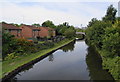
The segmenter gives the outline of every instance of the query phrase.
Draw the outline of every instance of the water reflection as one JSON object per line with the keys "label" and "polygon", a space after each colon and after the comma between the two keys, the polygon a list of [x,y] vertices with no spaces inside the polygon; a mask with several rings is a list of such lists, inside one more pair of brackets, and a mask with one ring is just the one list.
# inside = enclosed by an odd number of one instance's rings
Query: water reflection
{"label": "water reflection", "polygon": [[63,48],[60,49],[64,51],[64,52],[73,51],[75,46],[74,45],[76,41],[74,41],[68,44],[68,45],[63,47]]}
{"label": "water reflection", "polygon": [[93,80],[113,80],[112,76],[105,70],[102,69],[102,62],[101,58],[93,47],[88,47],[87,51],[88,49],[88,53],[86,57],[86,62],[88,67],[90,79]]}
{"label": "water reflection", "polygon": [[54,59],[54,57],[52,53],[50,56],[49,54],[48,60],[52,62]]}

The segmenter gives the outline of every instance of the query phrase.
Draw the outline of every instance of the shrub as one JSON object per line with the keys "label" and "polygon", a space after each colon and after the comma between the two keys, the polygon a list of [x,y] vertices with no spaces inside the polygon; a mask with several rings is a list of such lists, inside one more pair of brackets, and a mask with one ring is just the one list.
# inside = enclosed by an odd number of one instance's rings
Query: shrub
{"label": "shrub", "polygon": [[17,53],[14,52],[9,54],[4,58],[4,60],[8,60],[13,59],[17,57],[15,54]]}
{"label": "shrub", "polygon": [[30,46],[31,48],[34,44],[31,42],[25,39],[20,39],[22,38],[18,39],[17,40],[17,45],[16,43],[17,47],[16,51],[21,52],[25,52],[30,51]]}
{"label": "shrub", "polygon": [[9,34],[10,33],[3,32],[2,37],[2,55],[3,59],[7,54],[14,52],[14,50],[15,50],[17,46],[16,45],[17,42],[13,35]]}

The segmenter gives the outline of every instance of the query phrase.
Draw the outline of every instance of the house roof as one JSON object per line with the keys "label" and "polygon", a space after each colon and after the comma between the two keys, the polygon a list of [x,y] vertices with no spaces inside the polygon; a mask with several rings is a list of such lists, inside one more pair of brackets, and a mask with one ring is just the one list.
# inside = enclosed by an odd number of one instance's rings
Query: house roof
{"label": "house roof", "polygon": [[38,28],[43,28],[47,30],[55,30],[53,28],[47,27],[40,27]]}
{"label": "house roof", "polygon": [[11,24],[4,23],[0,23],[0,25],[3,27],[1,28],[9,29],[20,30],[22,29],[18,27]]}
{"label": "house roof", "polygon": [[28,25],[24,25],[23,23],[22,28],[24,26],[28,27],[33,30],[40,30],[40,29],[34,26]]}

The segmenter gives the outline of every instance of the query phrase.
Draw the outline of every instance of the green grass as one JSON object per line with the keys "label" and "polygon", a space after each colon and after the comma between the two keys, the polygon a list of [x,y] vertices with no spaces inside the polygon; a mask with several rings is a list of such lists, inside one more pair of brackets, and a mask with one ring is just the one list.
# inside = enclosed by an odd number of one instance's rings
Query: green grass
{"label": "green grass", "polygon": [[63,40],[57,43],[55,43],[54,47],[53,47],[49,49],[42,50],[36,53],[32,54],[19,57],[18,58],[5,61],[2,62],[2,72],[0,72],[0,78],[4,78],[3,77],[17,68],[33,60],[35,60],[35,59],[40,57],[50,52],[63,46],[66,44],[67,44],[73,41],[75,39],[69,40],[70,39],[67,39]]}
{"label": "green grass", "polygon": [[45,43],[45,41],[38,41],[39,44]]}

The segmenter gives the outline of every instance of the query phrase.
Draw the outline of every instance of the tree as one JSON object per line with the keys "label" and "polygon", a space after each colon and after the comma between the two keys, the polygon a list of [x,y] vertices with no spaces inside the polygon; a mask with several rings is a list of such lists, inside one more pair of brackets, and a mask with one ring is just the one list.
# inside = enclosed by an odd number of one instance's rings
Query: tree
{"label": "tree", "polygon": [[75,30],[74,30],[70,28],[68,29],[64,32],[64,34],[67,38],[71,38],[75,36],[76,35],[75,32],[76,34]]}
{"label": "tree", "polygon": [[69,23],[68,22],[64,22],[63,25],[64,26],[69,27]]}
{"label": "tree", "polygon": [[90,27],[86,30],[86,37],[89,42],[88,44],[94,45],[98,48],[101,48],[102,46],[103,35],[105,34],[105,30],[103,30],[107,27],[111,27],[112,26],[110,22],[97,21],[96,23],[95,23]]}
{"label": "tree", "polygon": [[90,27],[98,21],[96,18],[92,18],[88,25],[86,26],[89,27]]}
{"label": "tree", "polygon": [[14,39],[14,35],[8,34],[10,33],[3,32],[2,35],[2,47],[3,45],[2,50],[2,54],[4,58],[8,53],[11,53],[15,48],[16,50],[16,45],[15,47],[16,43],[16,39]]}
{"label": "tree", "polygon": [[68,28],[64,22],[63,24],[59,24],[56,28],[56,29],[59,35],[60,33],[62,36],[67,29]]}
{"label": "tree", "polygon": [[105,17],[103,17],[103,21],[111,21],[114,25],[115,20],[116,16],[115,18],[117,11],[113,6],[114,5],[110,5],[107,10]]}
{"label": "tree", "polygon": [[70,23],[66,22],[62,23],[64,24],[58,24],[60,25],[56,26],[56,30],[59,35],[64,35],[65,31],[67,31],[70,27],[70,29],[75,31],[75,30],[74,26],[68,24]]}
{"label": "tree", "polygon": [[43,28],[44,27],[56,28],[54,27],[56,27],[53,23],[52,21],[48,20],[42,23]]}
{"label": "tree", "polygon": [[120,36],[119,38],[120,34],[120,28],[118,27],[118,23],[116,23],[112,26],[114,27],[109,27],[105,29],[105,35],[102,37],[104,38],[102,44],[103,42],[103,47],[102,45],[103,50],[107,52],[109,54],[105,54],[105,56],[112,57],[118,56],[119,55],[120,56],[119,52],[120,54]]}
{"label": "tree", "polygon": [[35,24],[31,24],[33,25],[31,26],[40,27],[40,24],[34,23]]}
{"label": "tree", "polygon": [[75,28],[76,32],[83,32],[86,31],[80,28],[76,28],[76,30]]}

